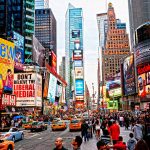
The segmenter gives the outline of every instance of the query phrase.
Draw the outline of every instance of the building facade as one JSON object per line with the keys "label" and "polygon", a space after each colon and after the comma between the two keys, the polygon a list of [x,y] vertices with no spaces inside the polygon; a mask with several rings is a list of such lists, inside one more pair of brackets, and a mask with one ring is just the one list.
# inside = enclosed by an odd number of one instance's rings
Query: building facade
{"label": "building facade", "polygon": [[150,5],[150,1],[148,0],[128,0],[129,15],[130,27],[130,33],[131,45],[133,49],[134,43],[134,33],[137,28],[144,23],[150,21],[150,10],[149,12]]}
{"label": "building facade", "polygon": [[0,1],[0,36],[6,39],[13,41],[12,36],[12,32],[15,31],[20,34],[24,36],[25,40],[25,63],[28,63],[32,62],[32,36],[34,33],[34,0],[17,0],[19,1],[13,0],[10,1],[8,0],[4,1]]}
{"label": "building facade", "polygon": [[49,0],[35,0],[35,9],[42,9],[49,8]]}
{"label": "building facade", "polygon": [[121,63],[125,57],[129,55],[130,51],[128,35],[126,32],[126,28],[125,23],[122,23],[116,19],[114,9],[111,3],[109,3],[109,5],[107,15],[108,18],[105,22],[104,28],[107,29],[106,36],[105,34],[106,39],[105,42],[105,46],[103,50],[102,51],[102,76],[104,83],[110,78],[114,76],[118,73],[120,72],[120,67]]}
{"label": "building facade", "polygon": [[134,106],[136,110],[136,108],[143,110],[149,110],[150,108],[150,62],[150,16],[150,10],[149,12],[150,5],[150,1],[148,0],[136,0],[138,1],[132,0],[130,0],[128,1],[129,5],[129,15],[130,23],[131,43],[134,54],[134,58],[136,73],[136,84],[138,96],[138,104]]}
{"label": "building facade", "polygon": [[[68,103],[71,102],[75,101],[75,106],[79,107],[81,106],[82,107],[84,103],[84,76],[83,49],[83,23],[82,8],[76,8],[70,4],[68,5],[68,9],[66,13],[65,32],[65,45],[66,67],[65,71],[66,73],[65,77],[68,85],[66,88],[66,99]],[[81,73],[79,77],[77,72]]]}
{"label": "building facade", "polygon": [[59,67],[59,75],[63,77],[64,80],[65,78],[65,57],[66,56],[62,57],[62,61]]}
{"label": "building facade", "polygon": [[39,41],[44,47],[46,51],[46,53],[45,53],[47,57],[46,59],[48,60],[49,64],[50,64],[51,59],[50,52],[50,50],[51,52],[52,50],[57,57],[57,49],[56,44],[57,46],[56,33],[57,35],[56,26],[56,20],[51,9],[36,9],[35,12],[35,35],[36,37]]}

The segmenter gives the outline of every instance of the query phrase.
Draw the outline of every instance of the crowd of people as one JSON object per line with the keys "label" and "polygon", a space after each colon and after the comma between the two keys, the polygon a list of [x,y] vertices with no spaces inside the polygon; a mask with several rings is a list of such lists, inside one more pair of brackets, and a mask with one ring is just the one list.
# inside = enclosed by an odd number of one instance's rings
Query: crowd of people
{"label": "crowd of people", "polygon": [[[97,150],[150,150],[150,114],[148,113],[142,113],[134,115],[130,113],[113,113],[111,114],[106,114],[102,115],[96,114],[91,118],[88,120],[84,120],[82,121],[81,130],[81,136],[76,136],[74,140],[73,138],[71,145],[72,143],[73,150],[80,150],[80,149],[82,142],[88,142],[91,138],[95,137],[97,141]],[[130,131],[127,143],[126,141],[125,143],[124,140],[122,136],[120,136],[120,127],[124,127],[126,131],[127,130],[131,130]],[[63,146],[63,139],[61,138],[57,138],[55,142],[56,148],[53,150],[66,150]],[[61,146],[58,144],[61,140]],[[91,149],[92,150],[92,146]]]}

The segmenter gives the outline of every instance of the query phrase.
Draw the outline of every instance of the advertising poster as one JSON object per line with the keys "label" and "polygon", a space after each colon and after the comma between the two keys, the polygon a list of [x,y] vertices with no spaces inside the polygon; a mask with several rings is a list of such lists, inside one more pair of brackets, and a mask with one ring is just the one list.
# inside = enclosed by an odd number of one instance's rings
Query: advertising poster
{"label": "advertising poster", "polygon": [[60,97],[62,94],[62,85],[61,84],[57,84],[56,87],[56,95],[55,93],[56,97]]}
{"label": "advertising poster", "polygon": [[124,86],[124,95],[131,95],[135,93],[136,93],[135,78],[134,63],[134,59],[133,55],[132,55],[128,57],[124,60],[123,66],[123,70],[124,84],[123,82]]}
{"label": "advertising poster", "polygon": [[121,88],[115,88],[117,89],[112,89],[108,91],[109,95],[109,97],[117,97],[121,96],[122,92],[121,94]]}
{"label": "advertising poster", "polygon": [[4,106],[16,106],[16,96],[15,95],[7,94],[2,94],[2,98],[1,105]]}
{"label": "advertising poster", "polygon": [[76,79],[75,82],[75,87],[76,91],[75,89],[76,96],[80,95],[78,96],[83,95],[84,95],[84,80],[82,79]]}
{"label": "advertising poster", "polygon": [[81,50],[74,50],[73,53],[73,60],[82,60],[83,58],[83,51]]}
{"label": "advertising poster", "polygon": [[[42,80],[41,76],[35,73],[18,73],[14,75],[14,94],[16,95],[17,101],[17,106],[34,106],[39,105],[37,106],[41,105],[42,96],[41,92],[42,86]],[[36,102],[36,98],[37,100],[37,105]]]}
{"label": "advertising poster", "polygon": [[44,86],[44,90],[43,97],[46,98],[48,97],[48,89],[49,85],[50,73],[48,72],[47,71],[46,76]]}
{"label": "advertising poster", "polygon": [[108,101],[107,104],[107,109],[118,109],[118,101],[116,100],[112,101]]}
{"label": "advertising poster", "polygon": [[13,91],[14,74],[14,64],[15,48],[14,43],[8,41],[0,38],[0,95],[2,92],[6,93],[10,93],[10,95]]}
{"label": "advertising poster", "polygon": [[72,38],[79,38],[80,36],[80,30],[72,30]]}
{"label": "advertising poster", "polygon": [[81,48],[79,39],[78,41],[75,41],[74,44],[74,49],[76,50],[80,50]]}
{"label": "advertising poster", "polygon": [[19,70],[23,70],[24,56],[24,37],[18,33],[13,31],[13,36],[15,47],[15,59],[14,57],[15,65],[15,69]]}
{"label": "advertising poster", "polygon": [[75,78],[78,79],[83,79],[83,67],[75,67]]}
{"label": "advertising poster", "polygon": [[57,71],[57,58],[54,52],[52,50],[50,53],[50,65],[53,69],[53,70],[57,72],[56,69]]}
{"label": "advertising poster", "polygon": [[48,93],[48,97],[50,102],[53,103],[55,102],[55,97],[56,89],[57,79],[54,75],[50,74],[49,84]]}
{"label": "advertising poster", "polygon": [[33,53],[33,59],[32,57],[33,61],[33,62],[37,63],[40,67],[43,67],[44,66],[45,58],[44,60],[45,56],[45,49],[37,39],[34,35],[33,37],[33,41],[32,45]]}
{"label": "advertising poster", "polygon": [[74,66],[77,67],[83,67],[83,61],[81,60],[75,60],[74,62]]}
{"label": "advertising poster", "polygon": [[35,85],[36,85],[35,89],[36,93],[36,106],[42,107],[42,76],[40,74],[36,74],[36,80]]}

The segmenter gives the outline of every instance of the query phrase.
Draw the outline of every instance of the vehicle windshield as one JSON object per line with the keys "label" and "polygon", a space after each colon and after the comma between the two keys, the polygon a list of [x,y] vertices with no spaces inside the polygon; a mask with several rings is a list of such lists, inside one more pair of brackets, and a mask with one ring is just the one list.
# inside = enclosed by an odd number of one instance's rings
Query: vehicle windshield
{"label": "vehicle windshield", "polygon": [[37,122],[33,122],[32,125],[37,125],[39,123]]}
{"label": "vehicle windshield", "polygon": [[71,123],[79,123],[79,120],[72,120]]}

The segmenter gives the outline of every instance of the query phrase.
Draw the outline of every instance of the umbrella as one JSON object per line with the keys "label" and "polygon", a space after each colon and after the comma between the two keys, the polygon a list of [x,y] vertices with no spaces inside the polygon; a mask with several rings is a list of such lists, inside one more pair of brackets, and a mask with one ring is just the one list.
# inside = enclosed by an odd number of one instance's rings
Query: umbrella
{"label": "umbrella", "polygon": [[12,118],[15,120],[25,118],[25,116],[16,116]]}

